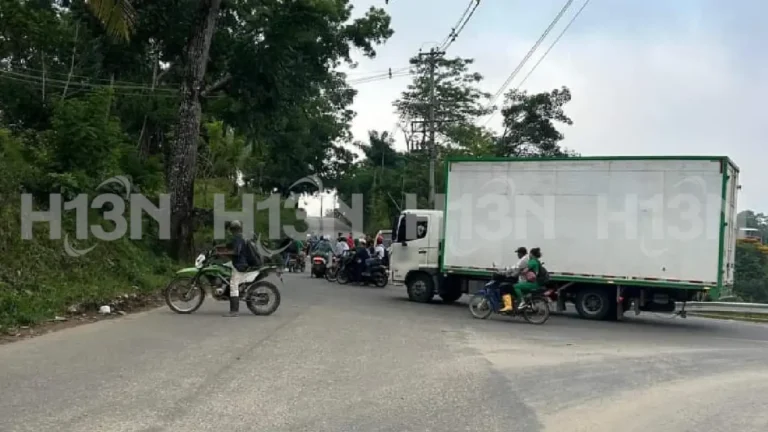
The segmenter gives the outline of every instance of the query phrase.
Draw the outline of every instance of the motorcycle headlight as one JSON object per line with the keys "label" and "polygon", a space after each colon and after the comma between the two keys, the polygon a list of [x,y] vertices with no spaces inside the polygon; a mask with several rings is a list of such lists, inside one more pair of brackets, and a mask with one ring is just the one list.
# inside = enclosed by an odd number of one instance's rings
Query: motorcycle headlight
{"label": "motorcycle headlight", "polygon": [[198,269],[203,267],[204,263],[206,258],[204,254],[200,254],[196,259],[195,263],[195,267],[198,268]]}

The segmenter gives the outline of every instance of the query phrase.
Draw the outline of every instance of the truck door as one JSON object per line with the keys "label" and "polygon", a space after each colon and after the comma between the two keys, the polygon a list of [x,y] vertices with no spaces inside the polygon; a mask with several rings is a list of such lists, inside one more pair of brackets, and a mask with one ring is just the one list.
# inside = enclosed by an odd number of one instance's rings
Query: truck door
{"label": "truck door", "polygon": [[423,216],[417,216],[413,214],[405,214],[400,217],[393,243],[390,258],[390,264],[393,281],[403,281],[409,272],[416,270],[429,263],[429,238],[427,237],[429,217]]}

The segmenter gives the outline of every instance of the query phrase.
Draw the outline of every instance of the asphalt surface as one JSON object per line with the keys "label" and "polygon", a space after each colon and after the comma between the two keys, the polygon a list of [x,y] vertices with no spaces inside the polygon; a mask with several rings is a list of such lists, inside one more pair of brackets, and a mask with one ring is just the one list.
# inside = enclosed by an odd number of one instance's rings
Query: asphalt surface
{"label": "asphalt surface", "polygon": [[512,318],[472,319],[464,298],[461,305],[423,305],[408,302],[401,286],[381,289],[331,284],[301,275],[286,275],[282,307],[271,317],[256,317],[246,312],[236,319],[220,317],[226,304],[209,301],[194,315],[176,315],[165,308],[75,328],[0,347],[0,431],[104,431],[108,432],[287,431],[419,431],[504,431],[601,432],[768,431],[768,325],[698,319],[633,318],[624,322],[590,322],[567,316],[555,316],[544,326],[534,326]]}

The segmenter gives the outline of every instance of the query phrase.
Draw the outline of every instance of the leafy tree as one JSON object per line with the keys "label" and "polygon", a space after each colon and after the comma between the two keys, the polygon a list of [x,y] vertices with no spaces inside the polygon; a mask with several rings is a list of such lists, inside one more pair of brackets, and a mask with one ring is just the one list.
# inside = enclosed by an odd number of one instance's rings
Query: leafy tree
{"label": "leafy tree", "polygon": [[564,105],[571,100],[571,92],[566,86],[560,89],[555,89],[550,92],[538,93],[529,95],[526,91],[512,90],[506,96],[506,102],[502,110],[504,132],[496,139],[495,154],[499,156],[514,157],[559,157],[571,155],[572,153],[562,149],[558,143],[565,137],[556,127],[555,122],[571,125],[573,121],[564,113]]}
{"label": "leafy tree", "polygon": [[746,301],[757,302],[768,302],[768,256],[760,250],[759,245],[752,243],[744,243],[738,242],[736,250],[736,256],[734,272],[734,291],[736,295]]}
{"label": "leafy tree", "polygon": [[125,41],[129,40],[134,30],[137,14],[129,0],[86,0],[86,4],[91,11],[104,27],[105,31],[112,37]]}
{"label": "leafy tree", "polygon": [[[459,137],[456,132],[470,127],[482,116],[490,113],[491,109],[486,106],[489,95],[478,88],[483,78],[479,73],[470,71],[470,66],[474,63],[473,59],[455,58],[449,59],[439,55],[435,60],[434,87],[434,116],[437,121],[436,128],[438,144],[448,145]],[[428,120],[430,115],[432,78],[430,75],[429,56],[415,56],[410,61],[415,77],[406,90],[394,104],[397,112],[401,117],[413,120]],[[415,139],[421,142],[409,142],[412,147],[423,147],[427,139],[426,133]]]}
{"label": "leafy tree", "polygon": [[[222,18],[228,31],[222,38],[226,45],[214,46],[213,76],[206,90],[204,80],[210,42],[213,35],[220,0],[203,0],[186,53],[188,71],[183,73],[182,98],[175,140],[170,152],[169,189],[173,198],[175,239],[190,239],[189,218],[193,203],[191,191],[194,183],[196,142],[200,119],[200,97],[222,89],[235,103],[233,109],[222,112],[224,120],[247,131],[249,140],[258,144],[258,151],[266,160],[257,165],[260,186],[288,195],[290,184],[307,174],[326,174],[327,161],[340,153],[333,143],[347,138],[352,112],[348,109],[355,94],[346,85],[343,75],[332,70],[342,62],[350,60],[350,47],[356,47],[369,56],[375,56],[374,44],[385,41],[392,33],[388,16],[381,9],[371,8],[365,16],[350,21],[352,9],[348,1],[316,0],[266,1],[245,0],[233,3]],[[256,180],[252,169],[246,168],[248,182]],[[178,250],[186,250],[185,244],[178,244]]]}

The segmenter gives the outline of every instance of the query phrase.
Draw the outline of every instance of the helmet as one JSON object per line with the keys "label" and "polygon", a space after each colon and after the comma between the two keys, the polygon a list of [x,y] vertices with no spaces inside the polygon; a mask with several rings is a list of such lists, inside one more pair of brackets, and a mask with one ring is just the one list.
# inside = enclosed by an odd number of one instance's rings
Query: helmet
{"label": "helmet", "polygon": [[242,228],[242,223],[238,220],[234,220],[230,222],[229,227],[230,230],[241,230]]}
{"label": "helmet", "polygon": [[360,239],[359,243],[362,245],[366,245],[367,244],[365,239]]}

